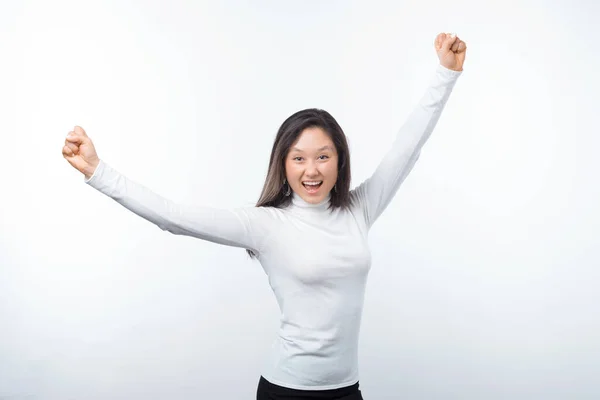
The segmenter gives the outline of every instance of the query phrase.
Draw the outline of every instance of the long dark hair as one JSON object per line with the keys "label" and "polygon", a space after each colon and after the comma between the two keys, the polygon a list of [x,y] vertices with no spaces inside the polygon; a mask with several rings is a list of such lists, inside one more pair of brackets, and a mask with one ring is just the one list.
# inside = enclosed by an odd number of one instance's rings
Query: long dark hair
{"label": "long dark hair", "polygon": [[[335,145],[338,156],[338,175],[334,190],[330,191],[330,210],[338,208],[348,208],[350,204],[350,185],[351,181],[350,154],[346,137],[342,129],[335,119],[326,111],[320,109],[312,108],[299,111],[287,118],[280,127],[275,138],[270,157],[268,171],[262,191],[256,206],[261,207],[270,207],[283,208],[290,204],[291,196],[284,195],[290,185],[285,182],[285,161],[291,147],[306,128],[318,127],[324,130],[329,136]],[[256,255],[252,250],[246,250],[251,257],[255,259]]]}

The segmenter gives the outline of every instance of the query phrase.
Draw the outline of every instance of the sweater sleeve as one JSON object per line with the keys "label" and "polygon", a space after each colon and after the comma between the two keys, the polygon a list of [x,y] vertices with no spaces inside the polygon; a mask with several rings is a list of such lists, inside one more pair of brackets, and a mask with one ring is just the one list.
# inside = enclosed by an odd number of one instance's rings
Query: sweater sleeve
{"label": "sweater sleeve", "polygon": [[267,230],[260,228],[266,222],[268,210],[262,207],[250,207],[234,209],[226,209],[178,204],[153,192],[144,186],[128,178],[101,160],[94,173],[89,179],[83,179],[86,183],[119,203],[131,211],[154,224],[163,230],[174,234],[189,236],[220,244],[248,249],[260,254],[261,234]]}
{"label": "sweater sleeve", "polygon": [[456,82],[462,71],[454,71],[438,65],[432,82],[419,102],[400,129],[391,147],[372,175],[354,190],[352,195],[365,216],[367,227],[371,227],[393,198],[399,187],[410,172],[420,155],[421,149],[433,131]]}

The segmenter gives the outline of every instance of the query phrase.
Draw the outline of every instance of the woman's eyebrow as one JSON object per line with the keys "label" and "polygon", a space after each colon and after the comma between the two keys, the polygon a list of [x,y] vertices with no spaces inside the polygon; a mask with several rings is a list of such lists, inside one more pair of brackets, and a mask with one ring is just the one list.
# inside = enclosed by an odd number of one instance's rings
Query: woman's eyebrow
{"label": "woman's eyebrow", "polygon": [[[325,150],[333,151],[333,149],[331,146],[327,145],[326,145],[322,147],[318,149],[317,148],[317,152],[319,152]],[[292,151],[299,152],[303,152],[303,150],[296,147],[294,147],[290,150]]]}

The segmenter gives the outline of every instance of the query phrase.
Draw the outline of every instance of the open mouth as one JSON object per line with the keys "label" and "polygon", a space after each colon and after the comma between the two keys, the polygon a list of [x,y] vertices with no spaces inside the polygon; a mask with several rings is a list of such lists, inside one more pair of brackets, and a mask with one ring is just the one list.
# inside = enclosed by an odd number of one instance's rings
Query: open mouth
{"label": "open mouth", "polygon": [[322,185],[323,183],[323,181],[315,181],[311,182],[305,181],[307,182],[302,182],[303,185],[309,193],[316,193]]}

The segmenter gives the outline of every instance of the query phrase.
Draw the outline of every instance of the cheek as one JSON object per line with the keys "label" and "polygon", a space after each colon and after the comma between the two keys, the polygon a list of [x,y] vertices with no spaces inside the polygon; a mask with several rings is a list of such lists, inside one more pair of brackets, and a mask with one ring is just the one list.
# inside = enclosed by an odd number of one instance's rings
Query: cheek
{"label": "cheek", "polygon": [[323,172],[328,177],[333,179],[337,179],[338,172],[337,161],[336,159],[334,163],[332,159],[332,162],[328,163]]}
{"label": "cheek", "polygon": [[285,174],[288,181],[292,182],[296,179],[297,179],[299,173],[298,168],[294,163],[290,162],[286,162],[285,169]]}

